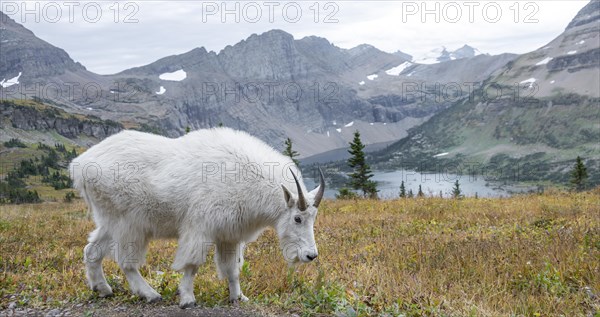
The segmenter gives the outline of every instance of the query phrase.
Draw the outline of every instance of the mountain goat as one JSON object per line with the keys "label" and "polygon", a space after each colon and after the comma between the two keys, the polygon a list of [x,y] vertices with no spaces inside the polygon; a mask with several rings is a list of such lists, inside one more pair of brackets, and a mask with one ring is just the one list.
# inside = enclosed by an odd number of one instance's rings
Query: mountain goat
{"label": "mountain goat", "polygon": [[196,131],[175,139],[134,131],[124,131],[110,137],[92,147],[71,162],[70,170],[75,188],[79,191],[91,210],[97,228],[89,236],[89,243],[84,250],[87,279],[90,287],[101,296],[112,296],[112,290],[105,279],[101,262],[106,255],[116,260],[125,274],[132,292],[151,302],[162,298],[141,276],[138,269],[144,263],[148,242],[154,238],[178,239],[178,247],[172,268],[184,274],[179,286],[180,308],[194,306],[193,279],[200,264],[204,263],[209,247],[215,246],[215,261],[220,277],[229,279],[230,302],[247,301],[239,286],[239,274],[243,261],[243,250],[245,243],[252,242],[268,227],[274,228],[279,237],[281,250],[289,262],[310,262],[318,256],[313,229],[318,207],[323,196],[325,184],[320,168],[320,185],[311,192],[307,192],[296,167],[290,159],[249,134],[227,128],[217,128]]}

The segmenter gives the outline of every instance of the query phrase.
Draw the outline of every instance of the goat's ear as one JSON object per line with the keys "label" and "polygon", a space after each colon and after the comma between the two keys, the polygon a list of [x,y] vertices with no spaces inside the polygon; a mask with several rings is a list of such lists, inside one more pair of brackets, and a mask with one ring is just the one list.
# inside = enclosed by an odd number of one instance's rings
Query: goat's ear
{"label": "goat's ear", "polygon": [[295,201],[290,191],[282,184],[281,185],[283,190],[284,198],[285,201],[288,207],[289,208],[290,208],[295,205]]}

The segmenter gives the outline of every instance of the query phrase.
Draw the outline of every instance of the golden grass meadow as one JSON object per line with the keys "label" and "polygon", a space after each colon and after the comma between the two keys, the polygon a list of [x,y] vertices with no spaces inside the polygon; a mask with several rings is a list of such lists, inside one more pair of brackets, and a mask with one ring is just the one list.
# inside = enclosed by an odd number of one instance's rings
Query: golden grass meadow
{"label": "golden grass meadow", "polygon": [[[492,199],[455,199],[425,198],[379,201],[368,200],[346,201],[325,201],[320,209],[315,229],[320,256],[316,262],[289,269],[280,251],[275,234],[270,230],[247,247],[241,281],[243,291],[251,300],[242,307],[265,312],[292,313],[304,316],[337,314],[347,316],[381,315],[396,316],[600,316],[600,188],[593,191],[578,193],[557,192]],[[116,293],[113,298],[99,299],[86,287],[83,260],[83,248],[93,224],[87,217],[85,204],[77,199],[74,203],[52,203],[0,206],[0,309],[6,309],[11,298],[23,307],[52,307],[87,301],[146,304],[129,293],[124,276],[113,261],[105,260],[106,277]],[[153,287],[162,294],[165,304],[177,305],[176,289],[181,275],[169,269],[175,253],[176,241],[155,241],[151,245],[142,273]],[[200,269],[195,281],[195,291],[200,306],[227,305],[227,282],[218,280],[213,262],[210,258]]]}

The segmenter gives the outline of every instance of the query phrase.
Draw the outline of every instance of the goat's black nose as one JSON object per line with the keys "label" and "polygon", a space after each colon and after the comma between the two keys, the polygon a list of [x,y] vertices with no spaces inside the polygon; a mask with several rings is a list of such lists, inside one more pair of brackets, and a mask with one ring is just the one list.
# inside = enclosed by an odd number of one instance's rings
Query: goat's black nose
{"label": "goat's black nose", "polygon": [[311,261],[312,261],[317,258],[318,255],[316,254],[312,254],[314,255],[307,255],[306,257]]}

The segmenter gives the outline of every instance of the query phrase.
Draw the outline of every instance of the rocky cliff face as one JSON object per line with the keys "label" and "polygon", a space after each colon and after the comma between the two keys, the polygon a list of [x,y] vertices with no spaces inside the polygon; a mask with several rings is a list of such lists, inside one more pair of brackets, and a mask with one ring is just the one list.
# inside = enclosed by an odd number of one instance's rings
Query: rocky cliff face
{"label": "rocky cliff face", "polygon": [[0,101],[0,129],[5,129],[7,124],[14,128],[29,131],[33,130],[45,132],[55,132],[67,138],[73,139],[82,136],[92,137],[100,140],[118,132],[123,129],[122,125],[113,121],[104,121],[97,118],[71,115],[57,108],[31,101],[21,102],[4,101]]}
{"label": "rocky cliff face", "polygon": [[547,70],[550,72],[558,72],[566,70],[567,72],[572,73],[576,72],[583,69],[596,68],[600,66],[600,48],[596,48],[594,49],[588,50],[578,54],[576,53],[569,55],[565,55],[554,58],[548,62]]}

